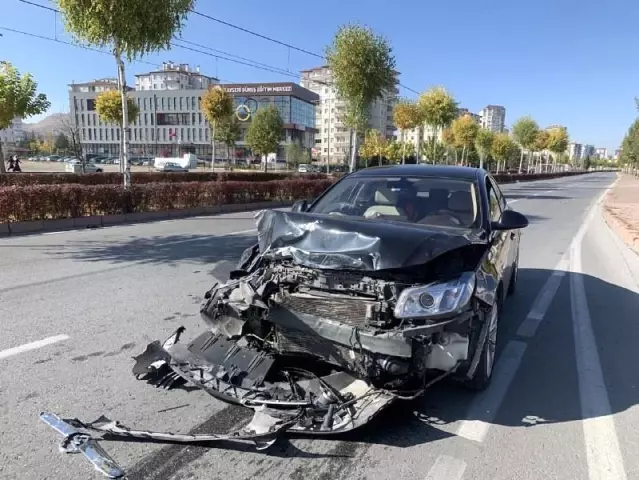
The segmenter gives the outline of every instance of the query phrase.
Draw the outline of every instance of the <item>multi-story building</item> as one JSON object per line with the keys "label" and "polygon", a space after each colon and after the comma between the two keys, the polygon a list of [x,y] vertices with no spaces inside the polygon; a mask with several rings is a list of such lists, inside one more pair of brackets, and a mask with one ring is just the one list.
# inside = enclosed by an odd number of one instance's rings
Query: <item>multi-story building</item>
{"label": "multi-story building", "polygon": [[219,83],[216,78],[204,75],[200,73],[200,68],[198,65],[194,70],[187,64],[178,64],[170,61],[162,63],[162,70],[136,75],[136,82],[135,89],[140,91],[151,90],[207,90],[209,86]]}
{"label": "multi-story building", "polygon": [[12,146],[21,141],[25,139],[25,134],[23,128],[23,121],[19,118],[15,118],[11,123],[7,129],[0,130],[0,141],[3,145]]}
{"label": "multi-story building", "polygon": [[482,127],[496,133],[503,132],[505,127],[505,117],[506,111],[504,106],[488,105],[478,113],[481,119],[480,123]]}
{"label": "multi-story building", "polygon": [[596,156],[600,159],[606,159],[608,155],[607,152],[607,148],[601,147],[600,148],[596,148]]}
{"label": "multi-story building", "polygon": [[584,159],[589,157],[593,157],[595,154],[595,147],[592,145],[583,145],[581,155],[581,159]]}
{"label": "multi-story building", "polygon": [[583,144],[573,142],[569,144],[568,148],[568,152],[570,160],[574,161],[575,160],[580,160],[582,157]]}
{"label": "multi-story building", "polygon": [[[154,79],[157,72],[137,76],[138,90],[129,89],[129,95],[138,105],[140,112],[138,119],[131,119],[129,139],[131,155],[174,156],[188,152],[210,160],[212,153],[212,141],[210,127],[200,108],[201,97],[207,92],[205,88],[192,88],[193,83],[185,83],[195,78],[195,82],[208,81],[208,86],[217,83],[216,79],[198,74],[185,74],[183,88],[171,86],[172,79],[165,81]],[[320,99],[317,95],[293,83],[271,83],[263,84],[221,85],[235,97],[236,114],[244,126],[235,151],[230,153],[232,159],[243,158],[251,154],[244,141],[244,135],[251,116],[260,105],[273,104],[278,108],[284,122],[285,136],[280,151],[275,152],[278,159],[284,158],[283,148],[286,142],[298,140],[309,149],[315,144],[314,133],[315,103]],[[118,155],[120,150],[120,125],[103,123],[95,110],[95,98],[102,91],[117,88],[117,80],[103,79],[81,84],[71,84],[69,95],[71,113],[78,130],[84,153]],[[226,159],[227,149],[220,143],[216,141],[216,159]],[[159,73],[165,73],[170,70],[163,70]]]}
{"label": "multi-story building", "polygon": [[[315,141],[318,160],[331,163],[347,163],[352,144],[350,130],[340,121],[345,112],[346,104],[339,96],[333,83],[332,74],[328,66],[324,65],[315,68],[301,71],[301,85],[319,95],[319,100],[315,115],[315,125],[317,132]],[[368,127],[379,131],[388,138],[392,137],[395,130],[392,113],[398,97],[399,91],[396,87],[390,91],[385,93],[383,97],[372,104],[368,113]],[[399,72],[395,72],[398,84]]]}

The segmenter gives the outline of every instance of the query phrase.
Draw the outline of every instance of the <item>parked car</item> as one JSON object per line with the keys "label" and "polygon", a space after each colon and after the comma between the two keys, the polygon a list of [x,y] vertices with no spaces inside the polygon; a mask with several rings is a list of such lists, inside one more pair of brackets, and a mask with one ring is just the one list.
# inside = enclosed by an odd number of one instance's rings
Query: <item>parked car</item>
{"label": "parked car", "polygon": [[190,171],[186,168],[176,163],[170,162],[169,161],[156,169],[156,170],[163,172],[187,172]]}
{"label": "parked car", "polygon": [[[71,173],[82,173],[82,162],[76,159],[66,162],[65,171]],[[85,162],[85,173],[103,173],[103,167],[97,167],[94,163],[90,162]]]}

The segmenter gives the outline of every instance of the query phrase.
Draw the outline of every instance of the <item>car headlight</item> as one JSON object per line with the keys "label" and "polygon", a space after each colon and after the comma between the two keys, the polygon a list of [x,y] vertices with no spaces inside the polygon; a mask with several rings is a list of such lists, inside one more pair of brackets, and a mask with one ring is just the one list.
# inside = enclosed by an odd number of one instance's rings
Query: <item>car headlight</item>
{"label": "car headlight", "polygon": [[465,272],[458,278],[447,282],[435,283],[424,286],[407,288],[402,291],[394,310],[394,316],[399,319],[436,316],[454,312],[466,306],[470,300],[475,287],[475,274],[471,272]]}

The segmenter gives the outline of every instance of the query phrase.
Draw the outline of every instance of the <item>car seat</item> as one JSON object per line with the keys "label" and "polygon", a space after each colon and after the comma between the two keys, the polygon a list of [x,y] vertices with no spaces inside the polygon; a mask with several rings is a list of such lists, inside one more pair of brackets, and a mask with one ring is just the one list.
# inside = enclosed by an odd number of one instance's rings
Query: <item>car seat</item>
{"label": "car seat", "polygon": [[375,204],[366,210],[363,215],[366,218],[370,218],[380,216],[384,216],[405,217],[405,213],[402,208],[397,206],[398,198],[397,194],[391,190],[385,187],[380,187],[376,189],[374,197]]}
{"label": "car seat", "polygon": [[463,225],[468,227],[474,223],[475,217],[475,204],[473,195],[468,191],[456,191],[451,193],[448,203],[448,210],[455,214],[463,223]]}

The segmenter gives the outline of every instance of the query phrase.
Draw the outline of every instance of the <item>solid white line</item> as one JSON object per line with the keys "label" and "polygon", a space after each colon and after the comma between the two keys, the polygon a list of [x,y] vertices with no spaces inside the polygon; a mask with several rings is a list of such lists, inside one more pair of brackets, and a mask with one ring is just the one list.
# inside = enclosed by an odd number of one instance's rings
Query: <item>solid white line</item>
{"label": "solid white line", "polygon": [[538,328],[545,316],[560,286],[565,275],[568,264],[567,255],[566,253],[556,265],[553,272],[548,279],[540,291],[533,304],[530,311],[525,319],[521,324],[517,332],[518,336],[530,338],[534,336]]}
{"label": "solid white line", "polygon": [[447,455],[440,455],[437,459],[435,463],[431,468],[425,480],[461,480],[462,477],[466,468],[466,463],[463,461]]}
{"label": "solid white line", "polygon": [[613,417],[606,385],[604,379],[590,314],[582,275],[581,254],[581,240],[572,247],[570,271],[574,273],[570,276],[572,317],[580,400],[589,476],[590,480],[623,480],[627,478]]}
{"label": "solid white line", "polygon": [[520,200],[519,199],[515,199],[513,200],[507,201],[507,204],[511,204],[516,202]]}
{"label": "solid white line", "polygon": [[37,341],[25,344],[20,346],[7,349],[0,352],[0,360],[6,358],[22,353],[32,350],[37,349],[62,341],[66,340],[70,337],[66,335],[59,335],[50,337]]}
{"label": "solid white line", "polygon": [[458,436],[477,442],[483,441],[517,371],[527,347],[526,343],[517,341],[511,340],[504,349],[496,360],[490,387],[475,398],[468,411],[467,420],[462,421],[457,431]]}

